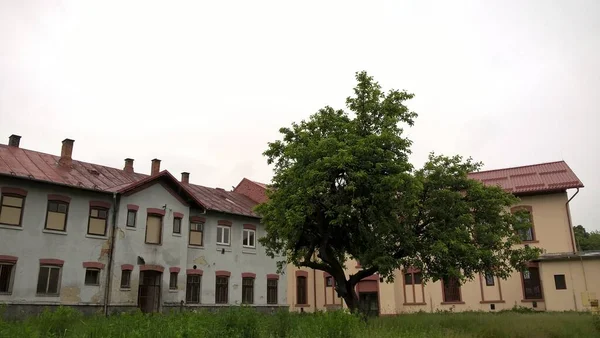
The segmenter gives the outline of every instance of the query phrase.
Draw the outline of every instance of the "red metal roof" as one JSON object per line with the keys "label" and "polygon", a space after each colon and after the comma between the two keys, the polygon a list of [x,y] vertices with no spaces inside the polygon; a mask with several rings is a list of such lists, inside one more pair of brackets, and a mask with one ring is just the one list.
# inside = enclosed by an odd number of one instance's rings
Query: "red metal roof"
{"label": "red metal roof", "polygon": [[506,191],[514,194],[537,193],[559,191],[574,188],[582,188],[584,185],[570,168],[564,161],[545,163],[516,167],[470,173],[469,177],[480,181],[487,185],[498,185]]}
{"label": "red metal roof", "polygon": [[167,171],[163,171],[159,174],[154,176],[138,173],[129,173],[124,170],[73,160],[71,166],[63,166],[59,165],[60,156],[51,155],[31,150],[0,144],[0,175],[24,178],[77,188],[106,192],[125,192],[160,177],[167,176],[179,185],[195,199],[197,203],[203,206],[207,209],[227,213],[253,217],[259,217],[253,210],[257,203],[241,194],[220,189],[191,184],[182,184]]}

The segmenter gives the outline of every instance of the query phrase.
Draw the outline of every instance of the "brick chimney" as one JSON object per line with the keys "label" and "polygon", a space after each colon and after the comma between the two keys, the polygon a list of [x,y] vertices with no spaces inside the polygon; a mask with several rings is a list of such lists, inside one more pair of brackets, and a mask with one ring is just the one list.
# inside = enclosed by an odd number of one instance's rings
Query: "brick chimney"
{"label": "brick chimney", "polygon": [[159,173],[160,171],[160,164],[161,160],[157,159],[153,159],[152,161],[151,170],[151,175],[155,175]]}
{"label": "brick chimney", "polygon": [[12,134],[9,138],[8,146],[9,144],[9,146],[18,148],[20,143],[21,136],[14,134]]}
{"label": "brick chimney", "polygon": [[189,177],[190,173],[188,172],[182,172],[181,175],[181,182],[185,184],[189,184]]}
{"label": "brick chimney", "polygon": [[66,139],[62,141],[62,143],[61,156],[59,162],[60,166],[70,166],[72,163],[72,155],[74,140],[70,139]]}
{"label": "brick chimney", "polygon": [[133,173],[134,171],[133,164],[135,159],[127,158],[123,161],[125,161],[125,165],[123,170],[128,173]]}

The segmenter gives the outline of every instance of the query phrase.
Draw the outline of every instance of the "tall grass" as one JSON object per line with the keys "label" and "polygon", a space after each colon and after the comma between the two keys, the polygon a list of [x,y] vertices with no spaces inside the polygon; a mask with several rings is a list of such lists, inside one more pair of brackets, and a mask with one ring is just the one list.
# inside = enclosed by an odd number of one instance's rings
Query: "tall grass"
{"label": "tall grass", "polygon": [[192,337],[275,338],[286,337],[347,338],[368,336],[373,337],[400,337],[455,338],[476,337],[480,338],[503,337],[551,338],[570,337],[600,337],[600,330],[589,313],[528,313],[506,312],[492,314],[488,313],[440,313],[432,314],[420,313],[371,319],[365,322],[358,317],[342,311],[307,314],[299,314],[282,311],[272,315],[261,314],[247,307],[230,307],[217,312],[204,311],[145,315],[141,313],[126,313],[105,317],[101,316],[85,317],[78,312],[69,308],[59,308],[55,311],[46,311],[40,315],[18,322],[0,321],[0,337],[74,337],[89,338],[112,337]]}

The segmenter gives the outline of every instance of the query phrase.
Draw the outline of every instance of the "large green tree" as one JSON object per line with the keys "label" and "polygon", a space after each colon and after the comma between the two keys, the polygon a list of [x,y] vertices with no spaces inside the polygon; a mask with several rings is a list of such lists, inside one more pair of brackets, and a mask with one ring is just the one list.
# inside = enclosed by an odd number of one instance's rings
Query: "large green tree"
{"label": "large green tree", "polygon": [[[506,208],[518,202],[515,197],[494,186],[486,186],[467,177],[468,173],[479,169],[481,164],[458,156],[448,157],[431,154],[423,168],[415,169],[409,162],[411,141],[404,135],[404,126],[412,126],[417,115],[403,104],[414,96],[406,91],[391,90],[384,94],[379,84],[364,72],[358,72],[353,96],[347,98],[346,105],[350,113],[327,106],[306,120],[280,129],[283,138],[270,143],[265,153],[269,164],[274,164],[274,176],[268,201],[257,208],[268,233],[261,241],[269,255],[285,257],[279,264],[280,269],[286,263],[326,271],[334,277],[337,291],[353,312],[359,307],[355,286],[360,280],[376,273],[392,282],[394,270],[409,266],[421,269],[425,281],[453,277],[462,281],[473,278],[477,272],[488,272],[505,279],[515,268],[523,268],[525,262],[538,254],[537,249],[515,246],[519,242],[518,231],[530,226],[524,217],[508,213]],[[359,260],[363,268],[349,277],[345,272],[345,262],[351,258]]]}
{"label": "large green tree", "polygon": [[578,226],[573,227],[574,232],[577,243],[579,250],[587,251],[592,250],[600,250],[600,231],[595,231],[587,232],[585,228],[581,225],[576,225]]}

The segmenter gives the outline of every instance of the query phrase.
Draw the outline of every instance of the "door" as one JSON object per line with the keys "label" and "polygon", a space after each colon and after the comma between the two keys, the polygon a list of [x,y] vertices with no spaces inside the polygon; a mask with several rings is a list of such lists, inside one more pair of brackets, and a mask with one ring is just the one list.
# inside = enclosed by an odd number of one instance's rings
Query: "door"
{"label": "door", "polygon": [[157,271],[142,271],[140,274],[140,283],[138,291],[138,305],[143,313],[159,312],[160,303],[161,285],[162,273]]}
{"label": "door", "polygon": [[359,295],[359,306],[363,312],[370,316],[379,316],[378,292],[360,292]]}

